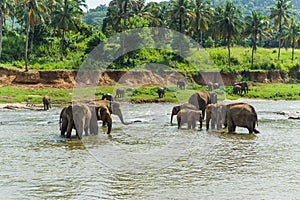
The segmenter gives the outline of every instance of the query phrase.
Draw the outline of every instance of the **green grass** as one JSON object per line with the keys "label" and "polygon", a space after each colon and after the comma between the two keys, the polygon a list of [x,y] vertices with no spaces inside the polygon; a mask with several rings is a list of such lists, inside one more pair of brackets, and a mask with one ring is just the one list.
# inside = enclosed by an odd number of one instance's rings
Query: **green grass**
{"label": "green grass", "polygon": [[[267,84],[255,83],[255,85],[250,86],[249,94],[237,95],[232,94],[232,86],[226,86],[214,91],[218,93],[218,100],[221,101],[225,99],[229,99],[234,100],[240,98],[258,99],[277,100],[300,100],[300,84],[285,84],[281,83]],[[24,102],[30,104],[41,104],[43,95],[47,95],[51,97],[51,103],[59,107],[70,103],[74,94],[72,89],[56,89],[52,88],[42,89],[25,89],[12,86],[2,86],[0,89],[0,103],[20,103]],[[185,90],[181,90],[174,85],[165,87],[165,97],[161,100],[168,102],[187,102],[191,94],[198,91],[207,89],[204,87],[193,85],[188,85]],[[150,102],[158,99],[158,96],[156,92],[158,86],[141,86],[134,88],[134,91],[126,91],[124,97],[116,99],[119,101],[132,101],[145,100]],[[100,86],[96,88],[95,97],[100,99],[103,93],[108,93],[115,95],[116,86]],[[126,89],[129,87],[121,87]]]}

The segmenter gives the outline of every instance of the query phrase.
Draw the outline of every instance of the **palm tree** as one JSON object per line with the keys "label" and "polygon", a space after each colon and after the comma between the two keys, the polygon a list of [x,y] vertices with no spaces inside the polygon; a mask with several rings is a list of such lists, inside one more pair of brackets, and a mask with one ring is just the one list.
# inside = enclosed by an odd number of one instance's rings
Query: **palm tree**
{"label": "palm tree", "polygon": [[222,12],[221,19],[220,19],[216,22],[220,25],[218,26],[221,31],[222,36],[227,39],[228,59],[228,65],[230,68],[230,51],[231,41],[233,37],[236,38],[239,36],[240,30],[243,26],[241,14],[240,8],[239,10],[231,1],[227,1],[225,6]]}
{"label": "palm tree", "polygon": [[[190,2],[187,0],[171,0],[170,3],[170,8],[168,11],[171,21],[171,27],[172,25],[174,29],[179,31],[181,33],[185,33],[185,29],[184,24],[188,24],[186,23],[185,23],[187,19],[191,18],[193,14],[192,13],[190,7]],[[177,24],[179,24],[179,27],[177,27]]]}
{"label": "palm tree", "polygon": [[298,42],[300,38],[300,25],[299,21],[297,21],[294,17],[291,21],[290,26],[291,27],[289,27],[285,25],[283,28],[283,32],[280,38],[283,39],[285,46],[285,48],[289,48],[288,47],[291,43],[292,49],[292,63],[294,60],[294,54],[295,46],[296,48],[298,46]]}
{"label": "palm tree", "polygon": [[250,37],[252,44],[252,53],[251,66],[253,69],[254,57],[254,52],[256,51],[257,47],[257,41],[258,37],[263,38],[261,39],[266,39],[270,37],[271,37],[268,20],[267,17],[263,16],[262,15],[262,14],[253,10],[252,13],[252,15],[246,16],[245,21],[245,29],[243,33],[243,36]]}
{"label": "palm tree", "polygon": [[28,69],[28,55],[29,33],[31,29],[33,29],[36,23],[42,23],[44,22],[46,17],[49,17],[48,12],[48,8],[46,3],[45,0],[20,0],[18,3],[18,10],[19,10],[18,14],[21,15],[20,17],[24,20],[26,28],[25,27],[26,32],[26,36],[25,55],[25,70],[27,73]]}
{"label": "palm tree", "polygon": [[[270,14],[269,18],[272,19],[274,19],[274,24],[275,28],[278,28],[279,37],[280,37],[280,36],[282,32],[282,28],[283,24],[290,26],[290,22],[289,21],[293,14],[294,14],[292,11],[293,5],[291,5],[291,0],[276,0],[278,1],[273,3],[275,3],[274,7],[271,7],[270,10]],[[278,51],[278,60],[280,60],[280,51],[282,43],[282,40],[279,38]]]}
{"label": "palm tree", "polygon": [[67,32],[70,31],[78,31],[78,28],[81,21],[81,17],[84,13],[83,8],[88,6],[85,4],[85,0],[58,0],[56,4],[55,3],[55,8],[52,14],[52,25],[57,29],[59,33],[61,38],[60,45],[60,50],[61,58],[60,58],[62,61],[65,53],[65,37]]}
{"label": "palm tree", "polygon": [[0,0],[0,57],[1,59],[2,49],[2,42],[3,30],[3,26],[4,20],[8,15],[11,10],[13,10],[13,6],[11,0]]}
{"label": "palm tree", "polygon": [[203,39],[202,35],[203,31],[207,31],[208,29],[208,24],[210,20],[209,19],[213,12],[212,8],[210,8],[210,2],[206,0],[206,1],[199,0],[195,0],[192,2],[193,12],[195,16],[195,17],[193,21],[194,22],[192,27],[195,29],[196,33],[197,42],[200,43],[201,47],[203,44]]}

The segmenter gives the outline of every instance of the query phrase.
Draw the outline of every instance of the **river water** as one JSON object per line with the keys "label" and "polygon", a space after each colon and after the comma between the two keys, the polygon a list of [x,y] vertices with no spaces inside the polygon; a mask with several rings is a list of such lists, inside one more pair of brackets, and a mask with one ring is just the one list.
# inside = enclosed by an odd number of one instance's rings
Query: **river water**
{"label": "river water", "polygon": [[17,110],[19,111],[4,110],[0,111],[0,199],[299,199],[300,189],[300,120],[290,120],[287,116],[275,114],[274,112],[300,111],[300,101],[246,101],[256,108],[258,115],[258,129],[260,134],[247,134],[247,129],[237,128],[237,134],[226,134],[216,131],[177,129],[175,116],[173,121],[174,125],[170,126],[170,111],[175,104],[122,104],[125,121],[138,121],[129,125],[122,125],[117,117],[113,116],[113,127],[111,137],[105,134],[106,128],[99,128],[99,136],[85,136],[81,142],[75,138],[68,140],[60,137],[58,121],[60,109],[53,109],[49,111]]}

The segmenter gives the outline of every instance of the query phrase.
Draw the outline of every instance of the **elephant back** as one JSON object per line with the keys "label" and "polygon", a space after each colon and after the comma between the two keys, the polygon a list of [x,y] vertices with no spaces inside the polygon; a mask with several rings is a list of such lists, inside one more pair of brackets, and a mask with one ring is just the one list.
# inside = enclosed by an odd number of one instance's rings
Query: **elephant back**
{"label": "elephant back", "polygon": [[200,110],[204,110],[209,102],[210,102],[209,99],[209,93],[206,91],[200,91],[198,92],[197,92],[191,95],[189,99],[188,103],[192,104],[197,107],[196,108]]}

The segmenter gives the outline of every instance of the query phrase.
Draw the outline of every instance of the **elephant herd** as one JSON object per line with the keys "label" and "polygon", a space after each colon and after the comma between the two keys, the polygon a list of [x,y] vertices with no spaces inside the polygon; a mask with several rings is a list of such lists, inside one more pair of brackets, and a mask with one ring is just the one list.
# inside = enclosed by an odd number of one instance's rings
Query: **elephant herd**
{"label": "elephant herd", "polygon": [[76,130],[76,135],[80,140],[84,132],[86,136],[87,135],[98,135],[98,120],[101,120],[103,126],[107,126],[107,134],[111,134],[112,124],[112,114],[117,115],[123,124],[126,125],[131,124],[124,121],[121,109],[119,103],[114,101],[104,100],[103,99],[93,102],[73,102],[73,105],[63,108],[60,114],[59,120],[60,126],[61,136],[65,136],[67,138],[71,137],[72,128]]}
{"label": "elephant herd", "polygon": [[202,129],[202,120],[206,117],[206,130],[208,130],[210,124],[212,129],[216,129],[220,130],[223,126],[228,128],[228,132],[234,132],[237,126],[247,128],[250,133],[259,133],[259,131],[255,128],[257,124],[258,119],[257,114],[253,106],[246,103],[235,103],[226,105],[217,103],[217,94],[213,92],[204,91],[200,91],[191,95],[187,103],[178,106],[174,106],[172,110],[171,117],[171,123],[172,125],[173,116],[177,114],[178,129],[186,122],[188,126],[188,129],[195,128],[196,122],[200,121],[200,129]]}

